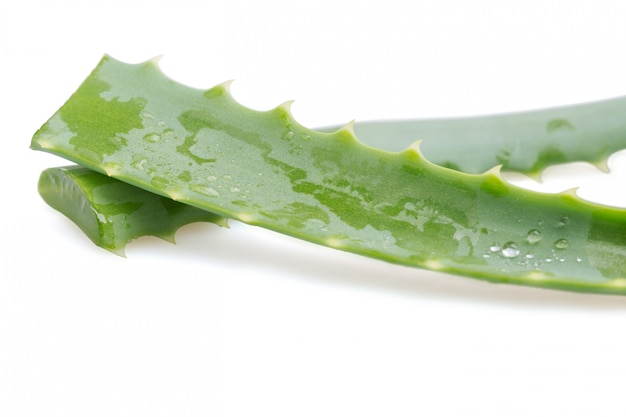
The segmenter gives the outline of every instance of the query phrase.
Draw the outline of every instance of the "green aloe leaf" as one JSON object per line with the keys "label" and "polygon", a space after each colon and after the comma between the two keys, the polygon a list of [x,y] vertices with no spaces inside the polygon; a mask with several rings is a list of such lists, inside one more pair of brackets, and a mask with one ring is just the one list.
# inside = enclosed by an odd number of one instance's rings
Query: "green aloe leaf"
{"label": "green aloe leaf", "polygon": [[226,220],[212,213],[162,197],[82,167],[75,166],[46,169],[41,175],[38,186],[40,194],[47,203],[73,220],[96,245],[123,256],[126,244],[137,237],[151,235],[173,242],[175,232],[182,226],[194,222],[204,221],[226,226]]}
{"label": "green aloe leaf", "polygon": [[538,178],[542,170],[548,166],[567,162],[580,161],[588,162],[607,172],[606,160],[610,155],[626,147],[626,96],[597,102],[538,110],[487,116],[422,120],[398,120],[356,123],[355,130],[359,140],[371,146],[390,151],[402,151],[417,140],[424,140],[420,150],[427,159],[434,163],[467,173],[480,174],[497,165],[502,165],[503,170],[514,171]]}
{"label": "green aloe leaf", "polygon": [[[310,130],[295,122],[286,104],[265,112],[254,111],[236,103],[224,84],[205,91],[186,87],[165,78],[154,61],[130,66],[106,56],[73,96],[35,135],[31,147],[51,152],[138,187],[208,211],[332,247],[393,262],[501,282],[592,292],[626,293],[626,223],[624,211],[582,201],[571,192],[549,195],[518,189],[502,179],[497,168],[476,176],[438,166],[423,157],[416,144],[400,152],[388,152],[368,146],[357,140],[350,125],[331,133]],[[523,161],[534,160],[525,171],[532,173],[538,166],[576,157],[569,152],[527,153],[515,140]],[[579,132],[587,132],[580,122],[558,116],[550,134],[568,130],[567,122]],[[594,142],[601,151],[585,153],[596,161],[605,158],[602,138]],[[572,135],[573,149],[584,146],[585,135]],[[606,123],[612,132],[624,131],[620,123]],[[502,162],[517,160],[513,151]]]}

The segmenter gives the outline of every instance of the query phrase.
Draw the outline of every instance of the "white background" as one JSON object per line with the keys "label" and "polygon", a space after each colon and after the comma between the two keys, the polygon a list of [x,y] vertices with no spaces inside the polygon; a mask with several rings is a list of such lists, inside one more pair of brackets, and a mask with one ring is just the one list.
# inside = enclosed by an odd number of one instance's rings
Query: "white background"
{"label": "white background", "polygon": [[[299,122],[312,127],[370,119],[467,115],[530,109],[626,95],[626,3],[619,1],[351,1],[184,1],[24,1],[4,1],[0,7],[1,212],[2,224],[0,294],[0,416],[434,416],[626,416],[626,297],[587,295],[491,284],[388,264],[319,247],[233,222],[230,231],[201,223],[180,229],[175,246],[151,237],[130,243],[125,260],[93,246],[72,223],[45,205],[35,191],[40,170],[67,163],[54,156],[28,150],[32,134],[67,99],[105,53],[134,64],[162,54],[162,70],[180,82],[204,89],[233,78],[232,94],[246,106],[265,110],[295,98],[294,113]],[[608,176],[586,165],[577,165],[573,183],[558,182],[566,170],[550,170],[552,192],[582,184],[581,194],[598,201],[626,207],[624,156],[610,160],[614,173]]]}

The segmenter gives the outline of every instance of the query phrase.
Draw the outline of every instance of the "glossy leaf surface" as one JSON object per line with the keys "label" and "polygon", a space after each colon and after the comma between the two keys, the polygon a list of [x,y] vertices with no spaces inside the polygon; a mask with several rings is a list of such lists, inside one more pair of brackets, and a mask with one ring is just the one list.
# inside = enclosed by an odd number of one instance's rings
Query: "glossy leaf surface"
{"label": "glossy leaf surface", "polygon": [[[547,195],[519,189],[502,180],[497,169],[478,175],[465,174],[428,162],[414,145],[401,152],[387,152],[367,146],[356,139],[350,125],[329,134],[307,129],[293,119],[286,104],[264,113],[248,109],[235,102],[224,84],[205,91],[185,87],[164,77],[154,61],[130,66],[106,56],[82,86],[33,138],[32,148],[51,152],[154,193],[228,217],[332,247],[393,262],[501,282],[583,291],[626,293],[626,223],[623,210],[587,203],[570,193]],[[584,142],[583,136],[575,136],[573,141]],[[545,164],[559,159],[542,158]]]}

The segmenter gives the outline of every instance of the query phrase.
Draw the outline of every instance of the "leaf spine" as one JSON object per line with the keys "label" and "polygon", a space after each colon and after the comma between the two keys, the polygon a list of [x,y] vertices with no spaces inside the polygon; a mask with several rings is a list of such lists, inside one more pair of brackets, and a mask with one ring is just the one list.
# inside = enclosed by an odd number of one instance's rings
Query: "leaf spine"
{"label": "leaf spine", "polygon": [[591,162],[594,166],[602,172],[606,174],[609,174],[611,170],[608,164],[608,159],[605,158],[598,161]]}
{"label": "leaf spine", "polygon": [[503,180],[501,172],[502,170],[503,165],[501,164],[495,166],[484,172],[481,176],[490,177],[496,177],[499,179]]}

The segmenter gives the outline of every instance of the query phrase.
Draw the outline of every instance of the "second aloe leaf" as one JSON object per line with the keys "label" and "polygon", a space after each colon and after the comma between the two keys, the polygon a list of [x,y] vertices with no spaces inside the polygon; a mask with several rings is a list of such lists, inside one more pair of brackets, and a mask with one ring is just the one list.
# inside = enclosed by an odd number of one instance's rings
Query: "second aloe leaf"
{"label": "second aloe leaf", "polygon": [[80,166],[49,168],[41,174],[38,186],[40,195],[52,207],[64,214],[74,222],[96,245],[122,256],[127,243],[136,238],[147,235],[159,237],[167,241],[173,242],[175,233],[181,226],[194,222],[209,222],[226,227],[226,220],[214,214],[146,191]]}

